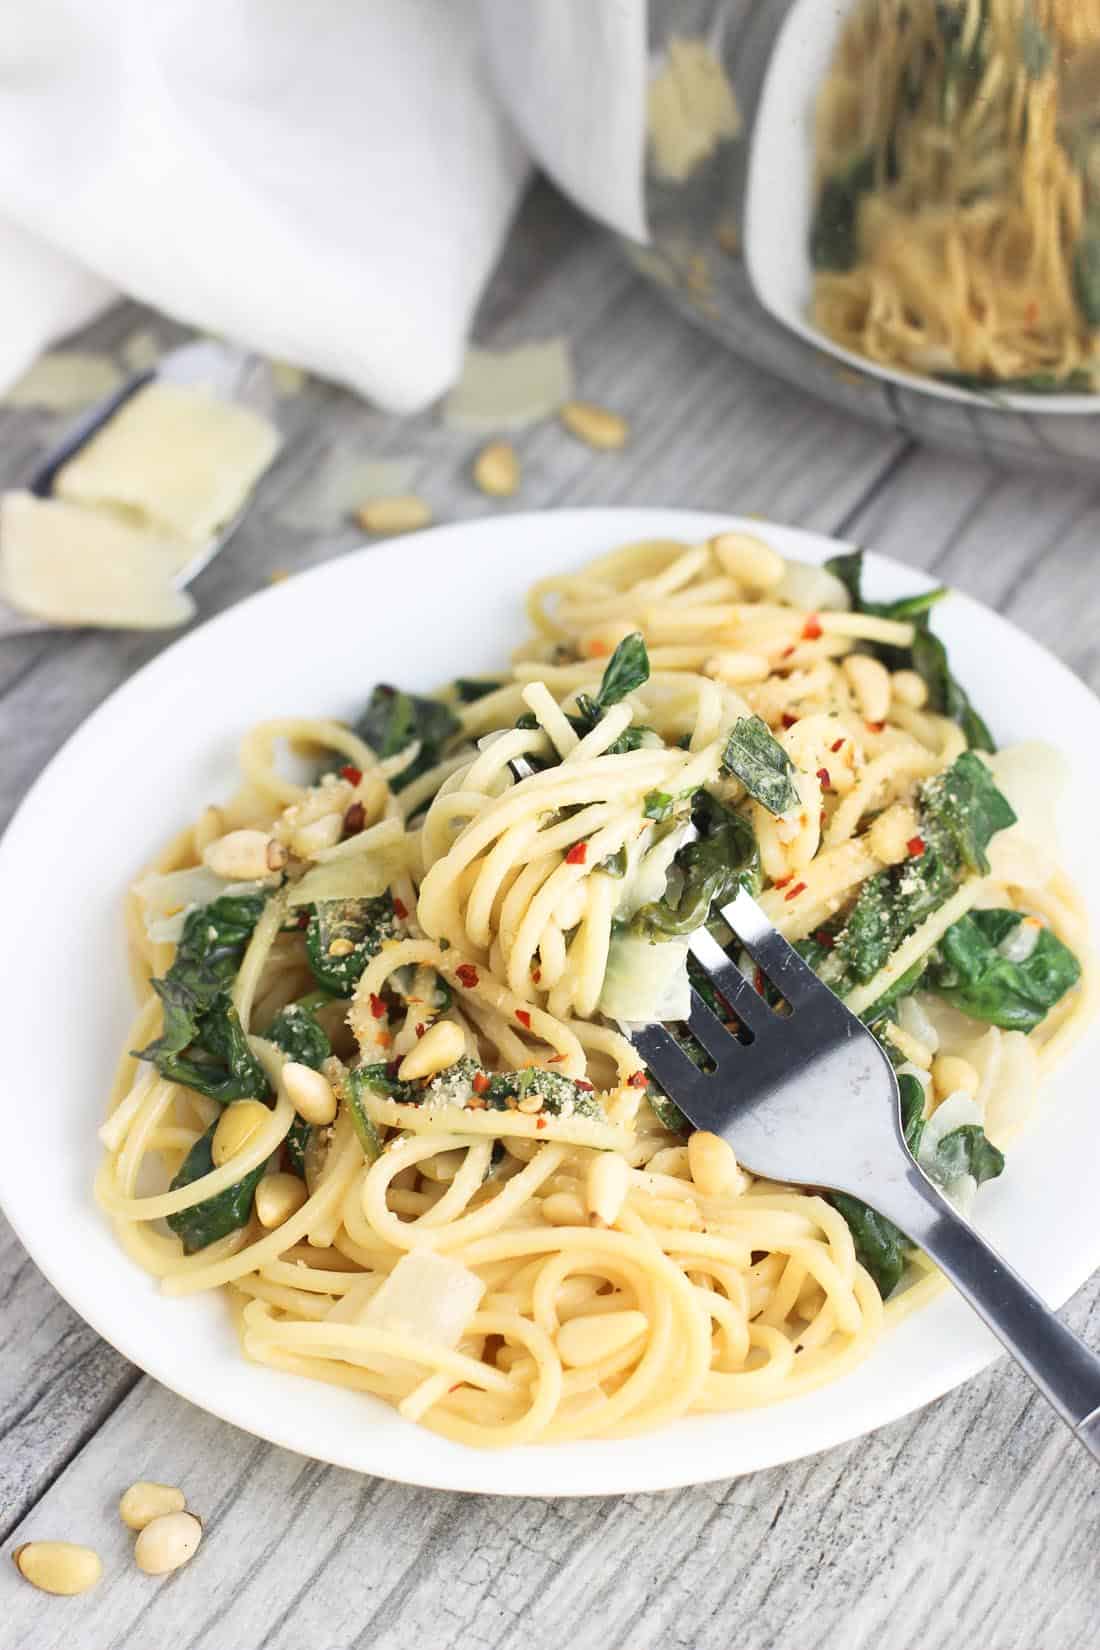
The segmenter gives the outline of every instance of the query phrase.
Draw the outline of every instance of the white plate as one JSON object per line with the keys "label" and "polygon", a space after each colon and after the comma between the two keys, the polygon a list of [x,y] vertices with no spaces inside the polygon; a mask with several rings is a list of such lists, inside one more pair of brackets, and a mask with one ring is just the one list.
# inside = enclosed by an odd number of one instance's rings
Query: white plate
{"label": "white plate", "polygon": [[925,376],[881,365],[837,344],[810,321],[814,271],[808,254],[814,205],[814,109],[853,3],[822,4],[822,0],[797,0],[790,10],[772,52],[756,118],[747,183],[744,222],[744,250],[749,276],[758,299],[773,317],[822,350],[864,372],[912,390],[981,407],[1044,414],[1100,414],[1100,396],[1076,394],[1025,394],[999,391],[975,392]]}
{"label": "white plate", "polygon": [[[236,744],[249,724],[281,714],[355,715],[379,679],[427,690],[453,676],[499,667],[526,632],[520,601],[532,580],[631,540],[659,536],[694,540],[731,526],[762,534],[784,554],[821,561],[838,547],[818,535],[690,511],[612,510],[519,515],[446,527],[341,558],[247,600],[168,649],[100,706],[40,777],[0,844],[5,909],[0,1027],[9,1107],[18,1109],[17,1141],[0,1159],[0,1198],[21,1238],[50,1281],[100,1334],[163,1384],[238,1426],[317,1459],[407,1482],[469,1491],[555,1495],[653,1490],[732,1476],[814,1452],[883,1424],[946,1391],[991,1361],[996,1345],[960,1300],[947,1295],[885,1337],[869,1362],[839,1384],[774,1408],[687,1420],[645,1439],[482,1453],[437,1439],[368,1397],[319,1386],[244,1362],[220,1298],[167,1299],[120,1251],[91,1194],[105,1089],[133,1010],[124,962],[120,901],[127,883],[159,843],[234,784]],[[981,1225],[1048,1300],[1061,1304],[1100,1261],[1100,1230],[1094,1211],[1100,1152],[1088,1067],[1099,1049],[1095,1035],[1049,1086],[1040,1123],[1010,1152],[1008,1172],[979,1196]],[[937,607],[936,627],[952,648],[953,663],[1000,738],[1062,738],[1074,763],[1076,828],[1067,842],[1067,861],[1078,878],[1088,872],[1090,824],[1100,812],[1100,787],[1089,754],[1100,748],[1100,704],[1067,670],[999,617],[960,595]],[[870,566],[873,595],[887,597],[928,586],[921,574],[877,559]]]}

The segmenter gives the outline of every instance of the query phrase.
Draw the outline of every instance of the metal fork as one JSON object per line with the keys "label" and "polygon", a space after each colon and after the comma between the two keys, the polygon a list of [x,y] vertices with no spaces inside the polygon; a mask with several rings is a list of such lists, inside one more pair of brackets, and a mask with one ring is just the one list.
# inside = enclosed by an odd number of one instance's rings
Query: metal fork
{"label": "metal fork", "polygon": [[[214,340],[200,340],[168,352],[152,369],[139,373],[84,412],[37,467],[26,484],[27,490],[41,498],[51,496],[58,473],[113,417],[128,400],[154,380],[205,390],[218,399],[240,403],[270,419],[276,404],[274,380],[269,363],[257,355]],[[221,526],[207,543],[200,545],[172,582],[184,590],[224,547],[240,523],[251,501],[247,499],[239,512]],[[0,600],[0,640],[17,635],[27,635],[58,628],[49,622],[19,613]]]}
{"label": "metal fork", "polygon": [[715,1064],[712,1072],[701,1071],[664,1025],[622,1026],[660,1084],[695,1126],[725,1136],[747,1169],[762,1177],[849,1193],[887,1217],[931,1257],[989,1326],[1092,1455],[1100,1461],[1100,1359],[1063,1325],[1042,1300],[953,1207],[918,1166],[903,1140],[898,1081],[881,1045],[799,956],[744,891],[720,911],[741,945],[790,1007],[781,1014],[774,1011],[719,943],[703,928],[690,937],[690,952],[743,1027],[744,1043],[730,1033],[693,989],[688,1029]]}

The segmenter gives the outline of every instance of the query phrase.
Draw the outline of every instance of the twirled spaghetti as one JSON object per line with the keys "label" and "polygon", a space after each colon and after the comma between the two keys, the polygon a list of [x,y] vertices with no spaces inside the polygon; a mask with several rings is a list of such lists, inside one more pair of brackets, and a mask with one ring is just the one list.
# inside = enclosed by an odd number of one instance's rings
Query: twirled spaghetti
{"label": "twirled spaghetti", "polygon": [[[173,1295],[225,1288],[249,1359],[376,1395],[449,1439],[490,1446],[633,1434],[687,1413],[769,1404],[840,1376],[870,1352],[889,1310],[908,1309],[936,1280],[853,1201],[751,1179],[716,1137],[694,1135],[647,1076],[619,1020],[685,1017],[686,935],[744,884],[883,1039],[907,1086],[919,1159],[957,1197],[1000,1166],[1000,1145],[1030,1107],[1040,1072],[1080,1026],[1092,997],[1081,903],[1052,856],[1041,751],[973,755],[990,741],[927,626],[928,597],[885,608],[863,601],[852,557],[831,573],[785,562],[757,539],[733,533],[697,547],[662,541],[629,546],[531,592],[532,637],[502,678],[455,683],[433,700],[378,688],[358,730],[325,719],[280,718],[245,736],[240,790],[183,831],[131,891],[128,938],[140,1010],[115,1082],[96,1193],[127,1251]],[[282,744],[315,764],[317,783],[296,784],[277,765]]]}

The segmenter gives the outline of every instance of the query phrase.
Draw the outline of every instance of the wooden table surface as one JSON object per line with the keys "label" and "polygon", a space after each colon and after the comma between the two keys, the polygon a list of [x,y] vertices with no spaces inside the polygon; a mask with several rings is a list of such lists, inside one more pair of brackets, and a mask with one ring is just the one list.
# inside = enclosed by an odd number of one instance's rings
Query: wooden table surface
{"label": "wooden table surface", "polygon": [[[0,1517],[6,1550],[33,1537],[90,1541],[104,1557],[104,1581],[80,1600],[49,1599],[0,1567],[0,1646],[24,1650],[561,1650],[1086,1650],[1100,1642],[1096,1470],[1017,1371],[1004,1362],[923,1411],[848,1446],[749,1478],[666,1494],[569,1502],[458,1497],[361,1477],[291,1455],[208,1417],[139,1373],[81,1323],[4,1227],[0,1377]],[[572,342],[581,394],[626,413],[634,436],[624,454],[594,455],[549,422],[518,437],[525,480],[516,508],[646,503],[744,511],[849,537],[931,571],[1001,611],[1100,689],[1100,609],[1096,601],[1100,498],[1083,484],[1009,475],[925,451],[832,411],[729,357],[673,313],[558,199],[540,188],[525,207],[478,321],[478,338],[499,346],[565,332]],[[416,486],[442,521],[499,512],[467,479],[476,442],[443,428],[433,413],[397,421],[324,384],[282,403],[287,446],[232,547],[193,586],[204,618],[264,585],[274,570],[308,567],[356,543],[352,530],[319,542],[281,522],[282,510],[333,442],[417,460]],[[165,644],[139,635],[87,633],[0,642],[0,824],[41,768],[99,700]],[[137,1572],[115,1510],[121,1489],[140,1476],[181,1483],[207,1522],[199,1558],[161,1583]],[[56,428],[56,417],[19,412],[0,420],[0,484],[17,483]],[[183,330],[125,304],[88,331],[94,347],[114,347],[140,323],[176,342]],[[1066,1307],[1065,1320],[1100,1346],[1100,1281],[1094,1280]],[[6,1095],[8,1107],[49,1103],[47,1067],[41,1095]]]}

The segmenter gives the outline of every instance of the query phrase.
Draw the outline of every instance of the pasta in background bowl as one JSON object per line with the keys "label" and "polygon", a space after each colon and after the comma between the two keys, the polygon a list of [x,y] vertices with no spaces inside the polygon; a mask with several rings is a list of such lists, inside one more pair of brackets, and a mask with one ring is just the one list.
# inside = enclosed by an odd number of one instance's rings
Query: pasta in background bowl
{"label": "pasta in background bowl", "polygon": [[859,0],[841,11],[800,0],[786,21],[769,68],[754,139],[746,212],[746,257],[755,292],[769,312],[808,339],[866,371],[937,396],[1044,414],[1095,412],[1098,298],[1091,150],[1096,100],[1089,91],[1100,20],[1090,9],[1051,0],[922,0],[908,8],[898,0]]}
{"label": "pasta in background bowl", "polygon": [[[56,1101],[35,1118],[29,1168],[2,1178],[5,1204],[38,1260],[71,1300],[130,1356],[208,1409],[307,1453],[422,1483],[528,1493],[588,1493],[724,1476],[837,1441],[923,1401],[991,1357],[990,1341],[957,1300],[944,1296],[901,1323],[842,1379],[749,1416],[700,1416],[672,1422],[699,1357],[698,1304],[688,1298],[705,1286],[706,1269],[729,1265],[729,1255],[705,1254],[706,1220],[727,1226],[730,1194],[751,1204],[752,1219],[772,1224],[749,1244],[784,1256],[774,1277],[760,1276],[752,1284],[770,1297],[790,1255],[781,1249],[784,1225],[814,1216],[813,1241],[838,1252],[850,1241],[844,1219],[813,1195],[737,1184],[681,1224],[680,1244],[695,1248],[697,1265],[676,1268],[678,1284],[657,1257],[646,1270],[653,1230],[700,1206],[684,1171],[683,1151],[652,1099],[633,1081],[638,1065],[618,1033],[599,1026],[577,992],[592,991],[580,964],[601,934],[614,945],[602,902],[608,882],[630,881],[608,871],[587,875],[579,844],[596,844],[600,831],[625,830],[642,862],[659,851],[661,837],[675,849],[676,809],[646,799],[696,790],[701,776],[709,798],[750,814],[763,804],[738,793],[737,767],[723,779],[718,775],[730,731],[758,715],[770,741],[790,736],[792,746],[812,730],[809,715],[783,727],[792,672],[801,679],[831,665],[856,635],[872,646],[902,644],[897,608],[892,618],[870,609],[892,598],[912,596],[913,575],[876,562],[867,571],[862,614],[827,606],[835,581],[801,568],[795,580],[816,580],[812,604],[760,603],[759,620],[771,629],[772,652],[787,653],[782,679],[789,684],[777,698],[776,673],[754,667],[747,677],[745,656],[724,660],[720,676],[703,676],[698,667],[715,657],[707,637],[706,660],[669,658],[671,649],[700,649],[705,608],[726,592],[707,540],[723,527],[738,529],[797,561],[818,560],[839,549],[804,533],[675,512],[590,512],[514,519],[429,534],[327,566],[287,587],[252,600],[166,654],[98,713],[47,772],[4,841],[9,864],[18,863],[33,839],[41,850],[43,822],[55,817],[57,798],[96,774],[101,799],[83,858],[108,870],[96,878],[73,915],[65,889],[45,893],[40,931],[55,932],[60,909],[68,909],[75,971],[89,983],[102,978],[102,953],[117,892],[149,839],[185,824],[184,798],[226,798],[232,790],[232,747],[249,723],[268,721],[274,708],[319,704],[352,720],[374,681],[404,676],[404,684],[419,694],[441,677],[466,677],[467,698],[453,712],[469,736],[533,721],[497,738],[480,754],[461,741],[443,750],[443,768],[405,776],[410,755],[380,774],[371,751],[333,723],[284,723],[249,739],[243,750],[250,791],[220,820],[207,815],[198,844],[189,826],[166,863],[167,875],[192,878],[185,904],[209,904],[211,871],[186,871],[204,846],[214,872],[243,869],[220,861],[210,844],[224,838],[227,828],[255,830],[287,849],[275,869],[261,868],[260,891],[233,882],[225,897],[241,902],[241,931],[219,933],[237,980],[230,987],[242,1026],[249,1024],[254,1004],[261,1032],[282,1013],[288,1048],[266,1037],[244,1051],[229,1038],[216,1045],[223,1069],[209,1070],[209,1048],[190,1048],[177,1029],[174,1048],[162,1050],[163,1059],[198,1060],[204,1086],[239,1080],[252,1053],[279,1087],[280,1062],[311,1063],[296,1012],[318,1021],[331,1043],[351,1003],[354,1046],[346,1042],[339,1057],[346,1070],[361,1058],[367,1077],[358,1079],[337,1120],[328,1160],[313,1167],[312,1207],[291,1243],[326,1234],[332,1246],[345,1191],[362,1180],[347,1244],[303,1290],[294,1261],[318,1258],[300,1251],[279,1271],[275,1254],[283,1240],[252,1230],[245,1242],[270,1243],[268,1276],[230,1232],[213,1256],[200,1245],[182,1270],[178,1241],[151,1226],[135,1246],[150,1240],[140,1258],[164,1276],[176,1299],[136,1286],[133,1264],[120,1254],[83,1188],[89,1183],[96,1080],[109,1061],[109,1045],[126,1037],[129,1048],[156,1035],[155,1007],[136,1035],[126,1033],[122,993],[109,986],[93,1009],[87,990],[75,998],[74,1034],[57,1055]],[[582,1195],[575,1163],[616,1148],[637,1165],[637,1203],[624,1227],[577,1229],[578,1247],[588,1246],[584,1265],[610,1266],[625,1298],[617,1303],[636,1338],[648,1306],[678,1326],[679,1357],[656,1337],[649,1366],[657,1379],[648,1397],[636,1390],[614,1410],[622,1374],[639,1349],[630,1340],[619,1349],[619,1364],[603,1373],[612,1413],[575,1424],[590,1404],[552,1405],[545,1401],[553,1379],[535,1381],[543,1395],[539,1425],[518,1434],[555,1440],[553,1449],[519,1443],[511,1453],[484,1454],[463,1447],[468,1442],[510,1441],[479,1436],[486,1429],[528,1422],[532,1404],[515,1411],[515,1388],[528,1374],[523,1359],[544,1370],[548,1358],[534,1309],[527,1344],[497,1356],[515,1327],[527,1255],[564,1255],[574,1240],[536,1207],[540,1198]],[[463,1331],[494,1338],[492,1364],[502,1379],[482,1385],[483,1398],[455,1403],[442,1388],[466,1389],[479,1348],[455,1349],[426,1379],[436,1381],[426,1392],[422,1378],[410,1382],[406,1364],[413,1349],[376,1322],[375,1355],[380,1351],[394,1361],[373,1388],[403,1404],[415,1389],[426,1426],[434,1415],[449,1438],[419,1433],[361,1392],[328,1389],[319,1406],[318,1388],[277,1367],[341,1356],[358,1339],[362,1351],[361,1311],[383,1295],[386,1283],[361,1286],[370,1269],[395,1279],[407,1242],[410,1217],[427,1221],[434,1210],[443,1229],[450,1221],[480,1220],[417,1273],[416,1290],[447,1295],[477,1271],[487,1291],[484,1301],[466,1301]],[[1090,1227],[1075,1220],[1070,1189],[1094,1169],[1098,1155],[1073,1083],[1074,1056],[1055,1081],[1059,1102],[1046,1108],[1043,1125],[1010,1148],[1009,1171],[977,1199],[980,1220],[1032,1279],[1061,1296],[1096,1258]],[[964,598],[953,597],[935,611],[954,669],[982,704],[996,731],[1035,738],[1049,732],[1050,705],[1061,705],[1083,739],[1100,719],[1091,696],[1032,644]],[[288,1003],[300,1003],[311,948],[329,987],[349,984],[346,959],[356,954],[361,936],[329,928],[323,945],[310,933],[318,901],[304,901],[306,878],[322,874],[327,897],[353,862],[370,859],[357,836],[385,858],[383,939],[396,943],[358,959],[364,964],[353,992],[286,1013]],[[803,1387],[840,1372],[864,1352],[881,1315],[878,1293],[865,1271],[851,1298],[854,1308],[838,1326],[826,1320],[817,1326],[818,1349],[828,1340],[834,1363],[815,1355],[813,1324],[823,1316],[813,1289],[787,1281],[787,1309],[776,1298],[760,1344],[767,1343],[766,1381],[784,1375],[775,1365],[792,1303],[805,1339]],[[171,1089],[162,1072],[115,1114],[110,1174],[100,1193],[112,1200],[164,1195],[157,1184],[136,1184],[136,1165],[147,1146],[175,1161],[191,1153],[203,1116],[169,1115],[164,1097],[147,1104],[157,1087]],[[929,1036],[967,1054],[988,1094],[1011,1092],[1014,1034],[967,1024],[949,999],[921,1000],[922,1018],[899,1019],[895,1031],[910,1050]],[[598,699],[602,675],[633,634],[638,614],[630,607],[638,582],[676,573],[649,623],[650,679],[636,681],[637,670],[616,704],[598,706],[595,725],[582,731],[566,725],[581,741],[597,739],[570,764],[569,736],[554,716],[586,714],[583,705],[569,709],[578,686]],[[505,921],[502,904],[486,897],[494,867],[509,869],[493,844],[510,841],[512,849],[533,828],[523,797],[552,795],[560,819],[548,876],[531,872],[525,901]],[[542,643],[521,651],[527,660],[510,683],[475,697],[470,679],[498,671],[516,631],[519,602],[528,580],[541,574],[550,580],[537,613],[565,624],[582,655],[573,665],[552,656],[560,639],[541,621]],[[461,1024],[466,1052],[444,1070],[444,1091],[425,1095],[419,1081],[386,1068],[417,1045],[418,1014],[409,1021],[410,998],[440,1024]],[[380,587],[439,590],[439,606],[419,619],[431,672],[421,662],[409,671],[408,646],[370,617],[371,603]],[[792,883],[774,856],[806,853],[797,831],[772,833],[762,817],[757,830],[768,880],[781,884],[773,899],[786,916],[801,900],[829,899],[811,868],[819,855],[813,850]],[[347,771],[305,798],[270,763],[276,735],[335,750]],[[176,916],[146,883],[138,947],[141,977],[163,975],[181,938]],[[180,1298],[179,1283],[255,1280],[256,1287],[239,1303],[254,1356],[270,1367],[242,1361],[223,1305],[210,1298]],[[829,783],[795,750],[798,785],[825,792],[826,837],[833,831],[835,849],[853,840],[841,814],[854,790]],[[558,1300],[560,1318],[602,1314],[607,1304],[583,1284],[591,1272],[570,1277],[567,1254],[559,1276],[540,1285],[552,1303],[567,1280],[571,1298]],[[1080,825],[1094,804],[1088,776],[1076,768],[1071,776],[1067,864],[1085,866]],[[284,1093],[263,1124],[273,1138],[254,1141],[255,1163],[239,1158],[228,1184],[262,1167],[294,1121]],[[959,724],[973,714],[957,697],[942,724],[956,754],[936,741],[936,762],[909,776],[924,786],[959,762]],[[1017,879],[1045,877],[1051,868],[1028,858],[1035,832],[1011,841],[1011,830],[1002,834],[1014,856],[992,864],[990,875]],[[427,800],[435,787],[423,830],[424,862],[402,865],[400,814]],[[632,558],[610,556],[594,580],[568,572],[614,545],[634,538],[660,541]],[[486,1170],[513,1196],[513,1217],[503,1229],[483,1219],[495,1200],[478,1191]],[[892,749],[910,749],[902,725],[864,732],[872,763]],[[727,1342],[715,1374],[730,1373],[738,1322],[716,1298],[719,1343]],[[35,1030],[35,996],[16,985],[6,1007],[19,1017],[24,1043]],[[359,1140],[400,1127],[402,1143],[368,1167]],[[632,1419],[643,1426],[662,1424],[638,1447],[630,1437],[578,1440],[584,1432],[607,1432]],[[511,784],[507,761],[521,749],[549,765],[529,781]],[[150,732],[165,716],[179,717],[180,737],[170,753],[159,742],[145,746],[146,723]],[[239,672],[240,653],[281,658],[278,689],[268,674]],[[1063,888],[1067,901],[1053,923],[1080,950],[1079,914]],[[457,846],[481,832],[477,871],[451,861]],[[629,726],[653,730],[637,737],[633,750],[615,753],[595,748],[610,736],[621,740]],[[376,729],[409,712],[391,701],[373,701]],[[686,643],[682,635],[653,633],[677,615],[700,628]],[[498,1083],[507,1074],[558,1070],[557,1082]],[[133,1233],[142,1229],[128,1217],[153,1213],[114,1202],[113,1213]],[[512,887],[547,854],[511,862]],[[434,1109],[437,1124],[454,1124],[459,1111],[459,1139],[420,1124]],[[542,923],[526,920],[548,878],[559,877],[541,905]],[[625,769],[638,784],[609,795],[609,778]],[[227,1099],[232,1108],[246,1091],[205,1098],[216,1125],[218,1104]],[[363,625],[330,624],[330,613],[364,613]],[[611,859],[631,843],[600,841],[601,860]],[[376,882],[360,883],[355,898],[383,899]],[[1045,1241],[1054,1210],[1063,1222],[1060,1241]],[[352,819],[337,832],[316,828],[331,815]],[[135,1183],[118,1181],[119,1155],[135,1170]],[[421,934],[396,931],[418,909]],[[337,1298],[360,1292],[350,1314],[341,1315]],[[1018,798],[1020,775],[1009,772],[999,781]],[[195,1203],[186,1193],[171,1210],[177,1220]],[[654,1276],[666,1279],[664,1305],[654,1299]],[[838,569],[853,587],[858,568],[849,560]],[[825,1295],[844,1316],[843,1287]],[[504,1137],[522,1148],[515,1154],[507,1144],[502,1158],[492,1143]],[[562,904],[577,903],[575,886],[588,888],[583,911]],[[878,857],[858,881],[892,862]],[[280,882],[296,858],[298,873],[290,884]],[[636,1152],[621,1134],[648,1139]],[[557,927],[565,950],[564,964],[550,928]],[[347,1080],[338,1068],[329,1067],[337,1089]],[[314,908],[301,929],[293,912]],[[918,597],[908,610],[918,616],[928,599]],[[144,753],[140,774],[130,757],[136,749]],[[956,1128],[973,1125],[971,1115],[954,1118]],[[1000,1135],[1014,1117],[989,1124]],[[731,759],[745,767],[744,752],[736,745]],[[662,902],[660,887],[641,908]],[[304,892],[300,906],[292,907],[296,884]],[[1032,771],[1035,758],[1024,755],[1024,772]],[[534,981],[542,961],[550,977]],[[584,1373],[583,1357],[566,1367]],[[404,891],[401,879],[412,875],[414,887]],[[301,1295],[313,1296],[313,1307],[302,1307]],[[572,1395],[585,1389],[582,1381],[572,1381]]]}

